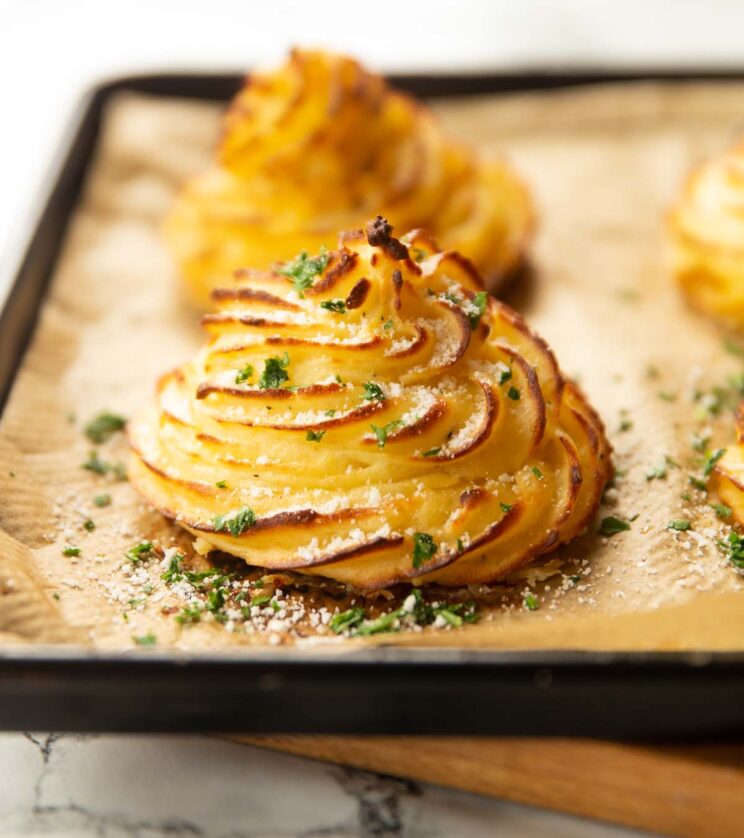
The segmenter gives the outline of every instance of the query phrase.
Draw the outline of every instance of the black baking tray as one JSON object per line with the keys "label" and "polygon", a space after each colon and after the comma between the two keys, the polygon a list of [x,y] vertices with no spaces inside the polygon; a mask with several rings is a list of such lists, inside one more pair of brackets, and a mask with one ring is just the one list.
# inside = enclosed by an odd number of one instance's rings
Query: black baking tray
{"label": "black baking tray", "polygon": [[[103,654],[82,647],[12,647],[0,651],[0,730],[286,732],[369,734],[455,734],[597,736],[623,739],[726,738],[744,734],[744,653],[546,652],[381,648],[342,652],[289,649],[266,649],[197,653],[157,650]],[[123,90],[226,102],[240,87],[241,74],[173,74],[124,77],[98,86],[81,103],[55,161],[24,252],[19,257],[4,309],[0,313],[0,413],[4,406],[33,329],[98,141],[103,110],[113,94]],[[393,77],[398,86],[425,97],[551,89],[638,80],[742,80],[742,74],[711,72],[560,73]]]}

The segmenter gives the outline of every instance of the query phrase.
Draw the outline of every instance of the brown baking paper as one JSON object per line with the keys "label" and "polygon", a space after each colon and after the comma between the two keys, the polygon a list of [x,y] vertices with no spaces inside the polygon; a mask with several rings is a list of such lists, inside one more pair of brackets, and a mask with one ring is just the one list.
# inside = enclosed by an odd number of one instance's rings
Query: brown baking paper
{"label": "brown baking paper", "polygon": [[[505,150],[531,185],[542,219],[532,253],[532,271],[507,297],[550,342],[565,373],[577,377],[606,422],[622,476],[599,515],[635,516],[631,530],[605,540],[592,531],[510,582],[479,623],[459,631],[430,630],[381,636],[381,642],[510,648],[649,649],[744,649],[743,580],[726,564],[716,543],[723,526],[705,503],[683,501],[690,471],[698,469],[689,434],[710,425],[716,443],[731,438],[731,414],[700,422],[691,394],[695,388],[708,389],[741,370],[743,362],[724,350],[722,333],[710,322],[685,307],[665,268],[662,219],[687,169],[706,154],[723,148],[744,125],[740,110],[744,89],[741,84],[673,85],[637,84],[568,92],[450,101],[435,108],[450,130],[489,152]],[[123,553],[143,537],[190,549],[189,539],[142,504],[128,484],[81,469],[92,446],[81,431],[86,420],[103,408],[131,415],[151,399],[156,376],[189,358],[202,341],[197,314],[186,305],[161,238],[161,224],[180,182],[209,165],[218,127],[218,109],[211,105],[121,94],[105,114],[101,144],[37,328],[0,426],[0,642],[88,642],[99,648],[130,647],[133,637],[152,631],[160,643],[189,648],[218,648],[265,641],[207,622],[183,627],[162,611],[171,601],[161,591],[134,602]],[[99,458],[114,463],[127,457],[122,434],[99,447]],[[670,531],[669,520],[691,518],[693,533]],[[522,603],[527,584],[537,597],[538,610],[530,611]],[[667,458],[666,477],[648,480],[647,473]],[[112,505],[98,509],[92,499],[103,492],[112,495]],[[80,546],[80,557],[64,557],[64,545]],[[622,417],[633,422],[631,430],[618,431]],[[88,518],[96,523],[92,533],[82,527]],[[332,637],[339,649],[353,642]]]}

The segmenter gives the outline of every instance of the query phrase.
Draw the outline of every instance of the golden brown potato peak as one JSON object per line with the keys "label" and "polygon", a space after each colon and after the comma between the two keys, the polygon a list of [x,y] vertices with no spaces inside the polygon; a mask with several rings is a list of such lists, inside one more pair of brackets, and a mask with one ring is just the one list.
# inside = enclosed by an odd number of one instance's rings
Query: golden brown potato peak
{"label": "golden brown potato peak", "polygon": [[380,77],[366,71],[353,59],[328,53],[294,50],[285,65],[272,72],[253,74],[228,109],[216,167],[185,186],[166,225],[168,241],[186,281],[197,300],[207,304],[210,290],[225,283],[238,265],[266,269],[304,249],[315,253],[323,246],[333,247],[337,230],[356,227],[380,211],[401,229],[428,228],[447,246],[468,254],[492,286],[521,262],[533,222],[532,206],[524,186],[502,160],[484,160],[445,136],[427,109],[409,97],[390,89]]}
{"label": "golden brown potato peak", "polygon": [[214,292],[217,309],[202,319],[210,339],[193,361],[161,380],[154,408],[131,424],[131,481],[151,503],[201,539],[203,548],[221,550],[264,568],[322,575],[368,590],[406,581],[460,585],[493,580],[577,535],[592,517],[610,472],[609,448],[601,422],[577,389],[564,380],[549,348],[514,311],[487,295],[472,264],[456,252],[439,250],[431,236],[416,230],[398,240],[385,220],[378,218],[359,231],[343,234],[337,250],[311,256],[305,251],[273,272],[242,271],[233,285]]}

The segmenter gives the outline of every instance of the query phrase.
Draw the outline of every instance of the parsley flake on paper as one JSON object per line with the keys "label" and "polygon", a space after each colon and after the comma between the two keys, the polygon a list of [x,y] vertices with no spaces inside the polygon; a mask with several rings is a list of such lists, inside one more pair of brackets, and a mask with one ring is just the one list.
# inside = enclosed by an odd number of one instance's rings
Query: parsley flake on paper
{"label": "parsley flake on paper", "polygon": [[124,429],[126,424],[126,420],[123,416],[107,411],[102,411],[95,416],[85,427],[85,434],[94,444],[100,444],[106,441],[114,434]]}

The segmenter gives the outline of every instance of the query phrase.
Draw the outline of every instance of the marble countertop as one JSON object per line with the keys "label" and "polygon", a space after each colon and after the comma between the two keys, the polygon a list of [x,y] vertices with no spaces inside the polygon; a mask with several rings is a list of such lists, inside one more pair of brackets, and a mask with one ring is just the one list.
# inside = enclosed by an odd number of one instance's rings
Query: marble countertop
{"label": "marble countertop", "polygon": [[478,796],[344,768],[204,736],[146,736],[8,733],[0,735],[0,834],[6,838],[21,836],[68,836],[76,838],[158,838],[168,836],[232,838],[453,838],[464,836],[471,838],[542,838],[618,838],[639,833]]}

